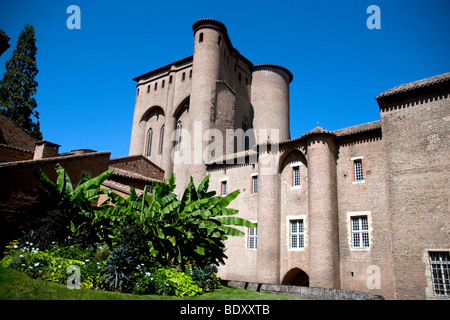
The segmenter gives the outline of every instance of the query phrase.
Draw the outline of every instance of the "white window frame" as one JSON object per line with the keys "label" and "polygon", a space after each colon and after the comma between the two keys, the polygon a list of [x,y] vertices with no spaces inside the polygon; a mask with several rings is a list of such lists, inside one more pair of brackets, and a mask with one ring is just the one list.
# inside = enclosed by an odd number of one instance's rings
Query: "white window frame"
{"label": "white window frame", "polygon": [[[295,161],[297,162],[290,163],[291,173],[292,174],[291,181],[289,181],[289,182],[291,189],[300,189],[302,188],[301,183],[301,164],[303,164],[299,161]],[[298,185],[295,185],[294,182],[295,181],[294,174],[294,168],[297,167],[298,167]]]}
{"label": "white window frame", "polygon": [[[352,183],[354,184],[358,184],[365,183],[365,176],[363,170],[363,161],[364,157],[362,156],[357,156],[359,157],[355,157],[351,158],[353,174],[354,179],[353,179]],[[356,165],[356,161],[360,162],[361,164],[361,171],[362,179],[358,180],[357,179]]]}
{"label": "white window frame", "polygon": [[[257,227],[257,222],[255,221],[250,221],[256,224],[256,227],[252,228],[247,228],[247,249],[251,251],[256,251],[257,249]],[[255,245],[251,246],[251,239],[254,239],[253,244]]]}
{"label": "white window frame", "polygon": [[[306,215],[295,215],[290,216],[286,216],[286,244],[289,252],[290,251],[304,251],[307,245],[307,222]],[[297,221],[295,220],[299,220],[303,221],[303,247],[296,248],[292,248],[291,243],[291,221]]]}
{"label": "white window frame", "polygon": [[[258,173],[252,173],[251,176],[251,193],[253,194],[257,194],[258,192],[258,182],[259,184],[258,177]],[[256,182],[256,193],[255,190],[255,180]]]}
{"label": "white window frame", "polygon": [[[373,232],[371,220],[372,220],[371,211],[363,211],[359,212],[347,212],[348,234],[348,243],[351,251],[370,251],[373,244],[372,239],[372,234]],[[353,224],[352,220],[361,217],[367,217],[367,230],[361,230],[361,226],[362,224],[360,219],[358,219],[359,226],[359,230],[354,232],[353,229]],[[359,239],[360,239],[359,243],[362,244],[363,242],[362,238],[363,234],[367,234],[369,244],[367,247],[363,246],[355,247],[353,239],[354,239],[354,234],[359,234]]]}

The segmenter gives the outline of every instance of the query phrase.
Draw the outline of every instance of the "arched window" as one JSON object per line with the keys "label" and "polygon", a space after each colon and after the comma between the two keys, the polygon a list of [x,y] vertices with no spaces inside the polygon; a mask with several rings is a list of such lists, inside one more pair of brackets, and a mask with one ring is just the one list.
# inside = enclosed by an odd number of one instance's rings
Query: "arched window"
{"label": "arched window", "polygon": [[148,157],[150,157],[151,153],[152,141],[153,132],[152,128],[150,128],[147,133],[147,139],[146,150],[146,154],[144,154]]}
{"label": "arched window", "polygon": [[157,88],[157,83],[155,83],[154,91],[155,90],[156,92]]}
{"label": "arched window", "polygon": [[161,127],[160,134],[159,147],[158,154],[162,154],[163,146],[164,130],[164,125]]}
{"label": "arched window", "polygon": [[169,78],[169,84],[173,83],[172,82],[172,78],[173,80],[172,74]]}
{"label": "arched window", "polygon": [[181,146],[181,141],[182,137],[181,135],[182,125],[181,121],[179,121],[177,122],[176,135],[176,142],[175,151],[179,151]]}
{"label": "arched window", "polygon": [[199,36],[199,42],[203,42],[203,33],[200,33]]}

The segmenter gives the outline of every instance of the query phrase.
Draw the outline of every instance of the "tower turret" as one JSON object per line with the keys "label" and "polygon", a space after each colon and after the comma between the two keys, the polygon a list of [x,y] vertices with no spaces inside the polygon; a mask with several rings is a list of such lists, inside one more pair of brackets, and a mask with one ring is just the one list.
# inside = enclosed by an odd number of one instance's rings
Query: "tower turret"
{"label": "tower turret", "polygon": [[[254,128],[256,132],[258,143],[262,143],[268,140],[274,142],[277,137],[271,137],[271,129],[278,129],[278,141],[285,141],[290,139],[289,104],[289,85],[293,78],[292,73],[287,69],[280,66],[268,64],[262,64],[253,66],[252,79],[251,100],[254,110]],[[267,134],[263,131],[267,129]]]}

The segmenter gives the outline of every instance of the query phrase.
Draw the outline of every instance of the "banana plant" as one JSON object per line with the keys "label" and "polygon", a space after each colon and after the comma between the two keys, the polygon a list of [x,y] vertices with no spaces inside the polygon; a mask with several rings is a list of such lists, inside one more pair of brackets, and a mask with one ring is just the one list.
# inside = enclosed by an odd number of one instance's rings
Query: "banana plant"
{"label": "banana plant", "polygon": [[184,191],[180,201],[174,192],[175,186],[175,174],[171,174],[170,180],[159,183],[153,183],[152,194],[148,193],[146,187],[142,195],[137,196],[133,188],[129,197],[125,199],[114,193],[109,194],[111,201],[113,205],[99,212],[97,217],[99,220],[109,219],[112,228],[110,236],[118,242],[122,241],[120,229],[129,224],[139,224],[144,234],[148,253],[162,265],[183,265],[189,261],[194,261],[201,265],[208,263],[223,263],[226,257],[224,241],[230,236],[244,236],[243,232],[231,226],[254,227],[254,223],[235,216],[239,211],[227,207],[239,194],[239,189],[225,196],[216,196],[214,191],[208,192],[209,182],[209,174],[198,186],[194,185],[192,178]]}
{"label": "banana plant", "polygon": [[[106,194],[108,191],[104,189],[100,189],[100,185],[112,175],[113,169],[108,170],[93,178],[86,175],[82,177],[78,185],[74,188],[69,176],[63,167],[58,163],[55,168],[57,175],[56,182],[53,182],[42,169],[35,171],[34,175],[41,183],[44,186],[45,190],[41,188],[36,198],[47,205],[49,210],[57,209],[64,213],[67,221],[67,228],[71,231],[73,236],[77,236],[83,233],[87,233],[88,229],[92,227],[91,219],[92,221],[96,208],[91,204],[98,199],[101,194]],[[98,207],[106,206],[103,204]]]}

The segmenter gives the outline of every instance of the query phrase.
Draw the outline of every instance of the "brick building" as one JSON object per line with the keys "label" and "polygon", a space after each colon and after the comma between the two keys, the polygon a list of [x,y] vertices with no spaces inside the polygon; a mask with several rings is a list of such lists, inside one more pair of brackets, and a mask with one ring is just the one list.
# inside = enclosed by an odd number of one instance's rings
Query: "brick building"
{"label": "brick building", "polygon": [[136,77],[137,89],[129,156],[142,155],[164,170],[166,178],[174,171],[177,176],[177,193],[187,184],[190,175],[198,184],[207,174],[211,175],[211,188],[222,194],[238,189],[242,192],[232,204],[241,217],[257,223],[257,228],[246,230],[246,237],[228,239],[226,265],[219,268],[219,274],[223,279],[267,283],[277,283],[348,289],[383,295],[387,299],[448,299],[450,294],[449,257],[450,248],[449,235],[449,123],[450,73],[399,86],[377,96],[380,120],[334,131],[318,127],[296,138],[290,138],[289,87],[294,75],[284,67],[269,64],[255,65],[233,47],[225,26],[219,20],[203,19],[194,23],[194,52],[191,56]]}
{"label": "brick building", "polygon": [[[4,247],[8,242],[21,236],[23,231],[38,230],[42,219],[45,215],[34,198],[34,191],[42,186],[33,173],[41,168],[53,182],[58,178],[54,167],[59,164],[64,168],[71,180],[72,184],[76,186],[84,175],[94,177],[109,169],[114,169],[112,176],[101,185],[124,197],[130,195],[130,187],[134,187],[137,193],[141,193],[145,186],[162,180],[165,172],[142,155],[110,159],[110,151],[97,152],[89,149],[79,149],[66,153],[59,154],[59,145],[46,141],[38,141],[8,119],[0,114],[0,247]],[[100,201],[106,200],[107,196],[103,195]]]}

